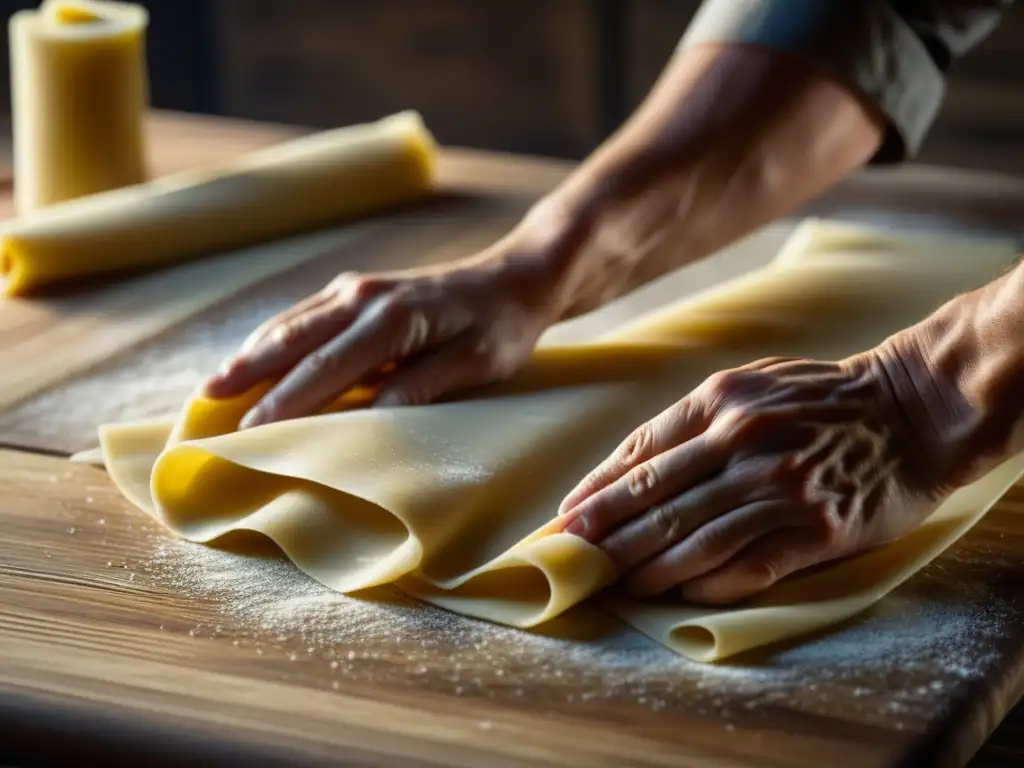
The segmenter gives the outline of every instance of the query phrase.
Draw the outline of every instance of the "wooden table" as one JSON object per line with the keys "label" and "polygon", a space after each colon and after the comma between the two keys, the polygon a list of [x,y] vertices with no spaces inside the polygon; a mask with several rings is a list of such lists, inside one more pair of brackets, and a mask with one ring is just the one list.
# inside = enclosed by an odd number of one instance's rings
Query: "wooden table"
{"label": "wooden table", "polygon": [[[680,659],[585,606],[536,636],[462,619],[383,590],[358,600],[323,593],[272,552],[199,547],[174,540],[120,498],[102,471],[63,460],[69,452],[94,445],[97,423],[173,412],[192,387],[263,318],[319,287],[342,268],[381,268],[465,255],[493,240],[569,170],[565,163],[453,150],[445,154],[441,177],[453,194],[427,207],[309,237],[306,257],[274,264],[275,247],[260,248],[118,283],[83,295],[0,304],[0,444],[0,625],[0,758],[131,760],[144,764],[257,762],[282,765],[813,766],[964,765],[1021,695],[1024,628],[1024,490],[1015,490],[962,542],[865,616],[831,633],[708,668]],[[917,226],[1017,232],[1024,201],[1024,182],[1007,178],[912,168],[862,175],[808,212]],[[162,171],[201,163],[294,136],[295,129],[159,114],[151,121],[156,168]],[[554,334],[563,340],[767,261],[792,225],[783,222],[699,266],[689,268]],[[1024,751],[1013,716],[971,763],[975,768],[1020,765]],[[255,264],[265,276],[249,281]]]}

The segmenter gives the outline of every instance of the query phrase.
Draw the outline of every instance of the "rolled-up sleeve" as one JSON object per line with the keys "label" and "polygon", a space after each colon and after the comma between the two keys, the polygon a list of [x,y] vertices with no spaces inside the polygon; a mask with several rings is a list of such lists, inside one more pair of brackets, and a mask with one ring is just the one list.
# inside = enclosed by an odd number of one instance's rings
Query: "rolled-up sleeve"
{"label": "rolled-up sleeve", "polygon": [[945,93],[945,74],[951,62],[974,47],[998,24],[1001,10],[1013,0],[802,0],[705,0],[680,43],[681,48],[708,42],[736,42],[770,47],[804,59],[849,85],[880,110],[887,122],[885,141],[871,162],[878,164],[899,162],[916,154],[939,112]]}

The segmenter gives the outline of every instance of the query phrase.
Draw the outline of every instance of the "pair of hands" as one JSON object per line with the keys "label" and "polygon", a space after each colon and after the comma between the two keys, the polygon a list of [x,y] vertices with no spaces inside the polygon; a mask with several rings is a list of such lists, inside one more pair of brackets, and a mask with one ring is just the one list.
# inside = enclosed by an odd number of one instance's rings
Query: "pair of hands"
{"label": "pair of hands", "polygon": [[[627,437],[622,445],[572,491],[560,508],[564,529],[602,548],[620,568],[626,586],[637,596],[652,596],[679,586],[693,602],[723,605],[758,593],[792,572],[868,549],[912,529],[937,507],[947,491],[935,478],[943,441],[938,431],[929,446],[907,416],[917,411],[905,394],[922,390],[913,379],[929,375],[908,356],[879,349],[839,363],[792,359],[765,360],[717,374]],[[227,398],[267,379],[280,380],[242,421],[242,428],[314,413],[357,384],[375,387],[377,406],[419,404],[510,376],[526,361],[539,337],[558,316],[557,281],[530,255],[499,244],[493,252],[453,265],[374,275],[347,274],[260,327],[207,384],[208,395]],[[909,378],[909,386],[893,386],[890,371]]]}

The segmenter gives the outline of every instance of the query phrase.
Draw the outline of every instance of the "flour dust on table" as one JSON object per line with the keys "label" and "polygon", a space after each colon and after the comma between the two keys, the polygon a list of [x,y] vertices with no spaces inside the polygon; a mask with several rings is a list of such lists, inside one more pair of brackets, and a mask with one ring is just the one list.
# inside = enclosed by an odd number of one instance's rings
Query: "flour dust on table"
{"label": "flour dust on table", "polygon": [[[103,464],[125,498],[184,539],[209,544],[245,529],[271,537],[302,571],[336,592],[351,594],[390,584],[406,594],[460,614],[544,633],[549,623],[615,581],[614,565],[602,551],[560,530],[554,511],[575,482],[610,452],[628,431],[671,404],[714,372],[773,356],[839,359],[863,351],[922,318],[944,299],[1001,274],[1015,256],[1014,242],[898,235],[864,227],[812,221],[799,226],[771,265],[635,320],[591,343],[539,349],[516,378],[462,400],[414,408],[349,409],[343,400],[320,414],[237,432],[238,421],[266,389],[266,382],[235,398],[215,401],[196,392],[173,420],[104,424],[100,429]],[[601,604],[636,629],[693,660],[713,662],[836,625],[868,609],[961,538],[1024,473],[1024,455],[1014,457],[948,498],[923,524],[894,542],[826,567],[795,574],[741,605],[716,610],[675,601],[604,600]]]}
{"label": "flour dust on table", "polygon": [[154,552],[136,568],[157,586],[213,608],[214,621],[198,622],[186,631],[193,637],[253,649],[259,656],[288,658],[337,687],[348,682],[424,686],[449,695],[516,701],[544,692],[546,699],[581,708],[608,699],[622,699],[657,712],[683,709],[728,720],[742,713],[748,719],[764,708],[785,707],[820,713],[839,705],[865,718],[906,728],[931,719],[943,691],[984,675],[997,660],[994,653],[979,653],[1020,613],[978,582],[964,581],[950,593],[948,579],[938,583],[948,565],[930,565],[915,579],[913,591],[894,595],[859,621],[824,636],[733,663],[706,665],[686,659],[608,616],[583,606],[565,615],[561,636],[537,634],[464,617],[419,602],[389,587],[366,599],[339,594],[310,579],[279,553],[265,547],[221,549],[170,538],[159,532],[151,534]]}

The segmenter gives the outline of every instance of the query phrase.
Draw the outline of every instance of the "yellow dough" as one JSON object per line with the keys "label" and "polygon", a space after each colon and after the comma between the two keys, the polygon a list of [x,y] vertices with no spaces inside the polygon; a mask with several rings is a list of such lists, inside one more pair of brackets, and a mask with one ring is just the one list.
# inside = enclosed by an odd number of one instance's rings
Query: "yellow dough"
{"label": "yellow dough", "polygon": [[9,20],[14,158],[14,192],[17,214],[22,215],[56,203],[139,183],[146,180],[146,158],[143,117],[148,104],[145,39],[149,13],[140,5],[102,0],[47,0],[37,9],[20,10]]}
{"label": "yellow dough", "polygon": [[424,196],[433,185],[436,155],[435,142],[417,113],[409,111],[371,123],[321,132],[246,155],[219,168],[184,172],[135,185],[53,205],[0,226],[0,284],[7,295],[25,294],[51,283],[92,274],[159,265],[260,242],[377,211]]}
{"label": "yellow dough", "polygon": [[[207,543],[234,529],[266,533],[307,575],[345,593],[388,582],[431,603],[467,615],[524,628],[535,626],[594,594],[616,577],[602,552],[572,536],[551,531],[562,496],[638,425],[688,393],[711,373],[771,355],[836,359],[865,349],[918,320],[949,297],[997,277],[1014,259],[1013,243],[944,238],[899,238],[855,226],[804,222],[770,266],[633,322],[589,344],[539,349],[522,375],[467,399],[428,406],[391,409],[335,409],[316,416],[233,433],[234,425],[262,388],[231,401],[190,400],[179,417],[156,422],[106,425],[100,431],[103,464],[125,496],[180,536]],[[716,611],[675,602],[609,602],[623,620],[680,653],[705,662],[836,623],[869,606],[959,538],[1024,473],[1024,457],[1016,457],[949,499],[925,524],[902,540],[819,571],[788,578],[748,604]]]}

